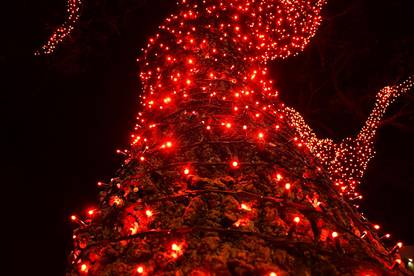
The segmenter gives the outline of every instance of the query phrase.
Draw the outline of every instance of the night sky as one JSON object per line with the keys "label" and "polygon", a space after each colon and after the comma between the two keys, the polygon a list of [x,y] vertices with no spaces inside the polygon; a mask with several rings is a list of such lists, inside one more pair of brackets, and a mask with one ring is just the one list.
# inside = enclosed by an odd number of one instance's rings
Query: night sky
{"label": "night sky", "polygon": [[[71,225],[69,218],[72,213],[82,213],[97,202],[96,182],[109,180],[123,160],[114,151],[127,146],[138,108],[138,96],[140,89],[136,59],[148,36],[153,34],[164,16],[173,10],[175,0],[86,0],[80,23],[71,37],[50,57],[34,57],[32,53],[64,18],[64,0],[40,0],[35,1],[13,1],[12,6],[2,8],[0,65],[1,69],[1,110],[3,147],[2,192],[2,228],[8,232],[3,238],[3,251],[14,259],[13,268],[16,275],[63,275],[66,257],[71,248]],[[356,133],[370,112],[376,92],[385,85],[396,83],[414,73],[414,37],[413,26],[414,0],[331,0],[324,12],[325,21],[309,47],[299,56],[272,64],[272,75],[283,100],[300,112],[321,137],[330,137],[337,140]],[[414,92],[393,105],[379,134],[376,149],[378,154],[372,162],[361,187],[365,197],[361,208],[372,222],[378,223],[396,238],[407,244],[414,244]]]}

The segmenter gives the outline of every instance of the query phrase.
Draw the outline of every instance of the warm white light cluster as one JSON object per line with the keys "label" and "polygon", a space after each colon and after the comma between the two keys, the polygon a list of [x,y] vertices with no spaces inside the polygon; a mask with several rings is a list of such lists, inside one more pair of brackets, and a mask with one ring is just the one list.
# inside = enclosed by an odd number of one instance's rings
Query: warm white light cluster
{"label": "warm white light cluster", "polygon": [[72,31],[80,16],[80,12],[79,14],[81,4],[81,0],[67,0],[67,17],[64,23],[58,27],[49,38],[47,42],[38,50],[33,54],[37,55],[46,54],[50,54],[54,52],[56,48]]}
{"label": "warm white light cluster", "polygon": [[362,129],[356,137],[350,137],[346,138],[339,143],[335,143],[330,139],[319,139],[300,114],[292,108],[287,107],[283,109],[287,116],[289,122],[298,132],[301,138],[311,151],[326,167],[331,178],[342,194],[352,198],[359,197],[359,194],[354,190],[360,182],[366,170],[368,163],[375,153],[373,145],[376,133],[383,117],[389,106],[393,101],[411,89],[414,85],[414,77],[411,77],[397,85],[383,88],[377,95],[375,105],[368,119],[365,123]]}

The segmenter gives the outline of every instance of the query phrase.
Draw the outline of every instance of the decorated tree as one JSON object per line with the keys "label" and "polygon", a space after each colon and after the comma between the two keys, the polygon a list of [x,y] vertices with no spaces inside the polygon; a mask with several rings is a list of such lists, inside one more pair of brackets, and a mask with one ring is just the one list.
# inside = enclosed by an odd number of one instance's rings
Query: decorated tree
{"label": "decorated tree", "polygon": [[[300,53],[314,35],[322,19],[320,14],[325,0],[181,0],[175,13],[168,17],[150,39],[139,60],[141,67],[140,77],[142,82],[141,108],[129,148],[118,152],[125,156],[124,164],[115,177],[106,183],[98,183],[101,189],[98,208],[88,210],[85,216],[71,216],[78,225],[73,235],[74,246],[67,275],[371,275],[409,274],[398,254],[401,243],[389,248],[382,243],[387,237],[356,210],[355,203],[360,197],[358,186],[373,152],[373,144],[379,123],[389,104],[413,85],[412,79],[380,91],[373,111],[359,134],[336,143],[328,139],[319,139],[305,122],[301,115],[281,102],[269,76],[267,66],[269,61],[287,58]],[[79,1],[71,0],[69,6],[69,19],[37,53],[50,54],[73,28],[78,17]]]}

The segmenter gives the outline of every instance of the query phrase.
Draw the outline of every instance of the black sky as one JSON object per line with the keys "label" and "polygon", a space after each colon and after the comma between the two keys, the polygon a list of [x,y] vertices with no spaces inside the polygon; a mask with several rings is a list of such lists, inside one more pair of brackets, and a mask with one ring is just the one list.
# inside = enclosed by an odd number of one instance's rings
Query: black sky
{"label": "black sky", "polygon": [[[71,226],[68,218],[73,213],[80,213],[96,203],[97,191],[95,183],[100,180],[108,180],[120,165],[121,159],[113,153],[116,149],[127,145],[138,107],[139,82],[137,76],[138,69],[135,60],[146,38],[155,32],[158,22],[175,7],[172,0],[86,0],[80,24],[69,40],[51,57],[33,57],[32,51],[42,43],[54,26],[63,20],[64,1],[39,0],[35,1],[19,1],[2,9],[0,62],[1,68],[1,109],[3,148],[3,227],[8,233],[3,250],[13,257],[12,267],[16,275],[60,275],[64,272],[65,257],[70,249]],[[325,11],[325,21],[310,46],[299,56],[272,65],[272,75],[284,101],[301,112],[310,124],[323,136],[339,139],[356,132],[368,115],[376,92],[381,88],[414,73],[414,43],[413,20],[414,4],[412,0],[332,0]],[[380,224],[395,237],[407,243],[414,244],[414,91],[412,95],[400,99],[387,114],[403,114],[384,126],[380,132],[376,148],[378,153],[372,162],[361,187],[365,196],[362,208],[371,220]]]}

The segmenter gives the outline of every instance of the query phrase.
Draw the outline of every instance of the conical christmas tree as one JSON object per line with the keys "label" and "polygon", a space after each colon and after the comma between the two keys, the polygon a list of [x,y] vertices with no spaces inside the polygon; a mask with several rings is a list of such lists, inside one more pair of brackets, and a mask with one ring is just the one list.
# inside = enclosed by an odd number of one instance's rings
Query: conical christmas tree
{"label": "conical christmas tree", "polygon": [[325,0],[181,0],[176,13],[167,18],[149,42],[140,59],[143,86],[142,107],[130,148],[121,152],[125,157],[124,165],[109,183],[101,183],[99,209],[89,210],[87,218],[71,217],[79,226],[74,232],[74,246],[68,275],[334,275],[385,275],[406,273],[397,255],[398,245],[391,249],[384,247],[374,227],[359,214],[350,202],[353,197],[360,197],[355,189],[372,154],[372,143],[378,122],[391,100],[408,89],[411,81],[398,86],[384,89],[378,98],[377,105],[361,134],[338,145],[329,140],[318,140],[296,112],[281,103],[268,75],[267,64],[269,60],[286,58],[300,52],[314,35],[321,20],[320,12]]}

